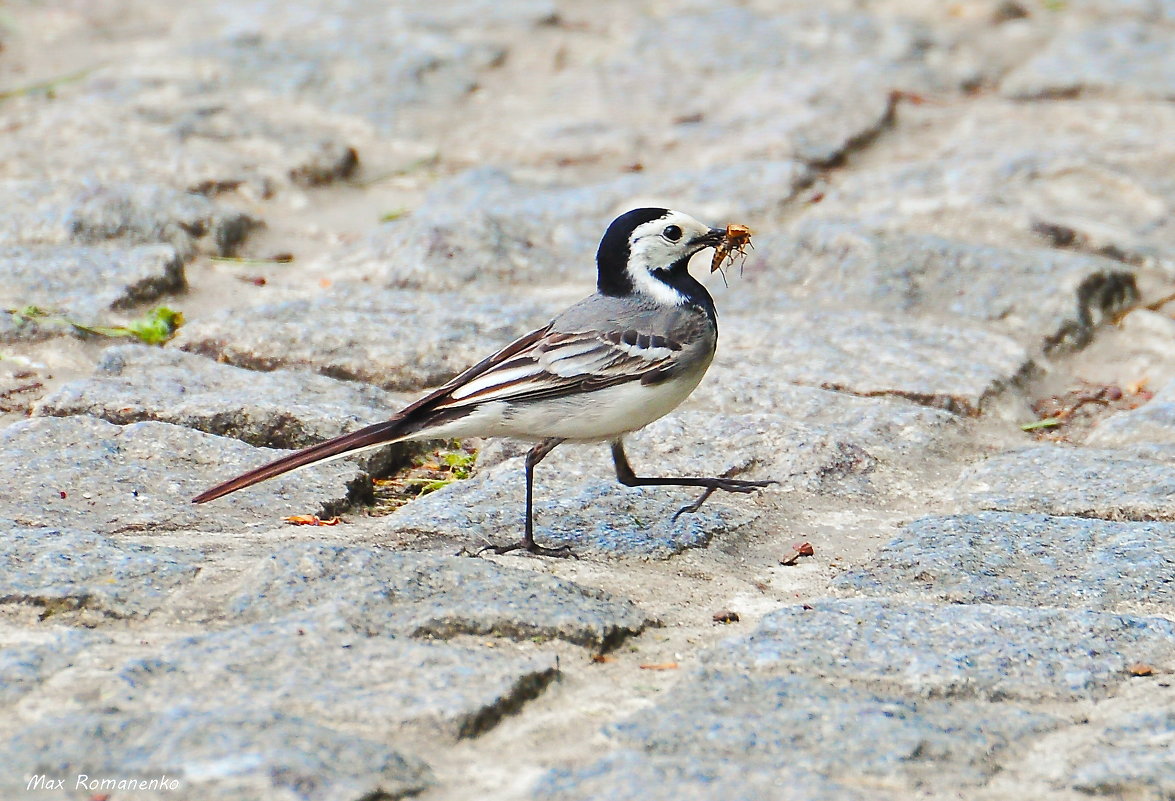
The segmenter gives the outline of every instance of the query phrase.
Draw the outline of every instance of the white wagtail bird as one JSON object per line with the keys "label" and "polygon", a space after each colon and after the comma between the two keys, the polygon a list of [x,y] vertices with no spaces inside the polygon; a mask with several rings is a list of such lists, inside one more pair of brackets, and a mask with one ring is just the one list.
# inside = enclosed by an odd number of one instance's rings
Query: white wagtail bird
{"label": "white wagtail bird", "polygon": [[609,442],[618,480],[626,486],[681,486],[705,488],[702,496],[676,514],[696,511],[715,490],[748,493],[775,482],[742,480],[725,477],[642,477],[635,474],[624,453],[623,436],[644,427],[677,407],[700,383],[714,356],[717,340],[716,311],[710,294],[687,270],[690,257],[711,246],[728,254],[727,230],[712,229],[684,213],[658,208],[639,208],[621,215],[610,225],[599,246],[597,292],[567,309],[544,327],[528,333],[410,405],[390,419],[287,455],[211,488],[192,500],[199,504],[298,468],[398,441],[470,437],[511,437],[537,441],[525,458],[526,504],[524,535],[521,543],[489,549],[499,553],[522,548],[537,555],[565,555],[567,549],[548,549],[536,544],[533,533],[533,470],[557,446],[565,442]]}

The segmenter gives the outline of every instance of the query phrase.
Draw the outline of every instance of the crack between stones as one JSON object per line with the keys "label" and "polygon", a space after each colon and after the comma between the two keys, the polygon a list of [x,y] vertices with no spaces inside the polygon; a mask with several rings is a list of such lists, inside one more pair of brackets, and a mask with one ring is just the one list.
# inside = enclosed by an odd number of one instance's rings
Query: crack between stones
{"label": "crack between stones", "polygon": [[[848,138],[837,152],[822,160],[811,160],[797,159],[816,169],[826,171],[844,167],[851,157],[872,147],[882,134],[894,128],[896,121],[896,111],[901,98],[901,92],[894,90],[888,94],[885,109],[876,122]],[[797,192],[804,188],[797,186]]]}
{"label": "crack between stones", "polygon": [[648,628],[658,626],[657,621],[647,621],[635,628],[620,626],[608,626],[600,633],[584,627],[570,631],[562,631],[557,627],[512,623],[479,624],[475,621],[457,618],[442,618],[428,621],[419,625],[411,633],[412,638],[448,640],[462,635],[485,636],[496,636],[517,641],[522,641],[540,637],[546,640],[561,640],[590,649],[600,654],[613,650],[629,638],[638,636]]}
{"label": "crack between stones", "polygon": [[1098,512],[1094,510],[1058,511],[1027,510],[994,505],[980,507],[980,511],[990,511],[1020,514],[1043,514],[1052,517],[1070,517],[1088,520],[1098,520],[1108,522],[1175,522],[1175,515],[1150,514],[1144,513],[1132,514],[1124,510],[1118,510],[1111,512]]}
{"label": "crack between stones", "polygon": [[947,394],[933,393],[920,393],[895,389],[889,390],[857,391],[842,385],[830,382],[819,384],[820,389],[826,390],[863,398],[895,397],[910,401],[918,405],[939,409],[964,417],[974,417],[979,415],[981,411],[964,400]]}
{"label": "crack between stones", "polygon": [[188,287],[184,260],[179,252],[173,247],[170,256],[164,259],[164,272],[160,275],[144,277],[127,286],[122,295],[111,306],[111,310],[126,310],[145,303],[158,300],[166,296],[182,294]]}
{"label": "crack between stones", "polygon": [[1075,352],[1091,344],[1099,326],[1104,322],[1135,306],[1140,297],[1135,274],[1123,272],[1111,272],[1092,275],[1085,279],[1076,289],[1076,319],[1068,322],[1052,335],[1044,338],[1042,348],[1046,355],[1053,355],[1058,352]]}
{"label": "crack between stones", "polygon": [[11,605],[39,607],[42,611],[38,614],[38,620],[42,622],[58,615],[75,612],[93,612],[112,620],[125,620],[129,617],[104,608],[99,604],[94,603],[94,597],[89,594],[55,597],[50,597],[21,593],[0,596],[0,606]]}
{"label": "crack between stones", "polygon": [[457,739],[470,739],[482,734],[493,728],[504,717],[520,712],[526,703],[536,698],[561,674],[556,667],[549,667],[543,670],[531,673],[519,679],[508,694],[498,699],[496,703],[487,706],[461,720],[457,735]]}
{"label": "crack between stones", "polygon": [[1130,267],[1151,269],[1159,267],[1158,260],[1155,256],[1133,251],[1128,251],[1115,244],[1097,245],[1085,234],[1070,226],[1041,219],[1031,221],[1030,230],[1047,241],[1054,249],[1070,251],[1117,261]]}

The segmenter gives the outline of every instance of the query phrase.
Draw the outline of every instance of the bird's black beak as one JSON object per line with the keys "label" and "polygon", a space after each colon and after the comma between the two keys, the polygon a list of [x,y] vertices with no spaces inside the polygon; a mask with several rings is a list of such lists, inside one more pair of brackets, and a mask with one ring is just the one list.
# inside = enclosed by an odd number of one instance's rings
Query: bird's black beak
{"label": "bird's black beak", "polygon": [[723,241],[726,236],[726,229],[716,228],[711,228],[707,233],[695,238],[691,244],[698,249],[702,249],[708,247],[717,247]]}

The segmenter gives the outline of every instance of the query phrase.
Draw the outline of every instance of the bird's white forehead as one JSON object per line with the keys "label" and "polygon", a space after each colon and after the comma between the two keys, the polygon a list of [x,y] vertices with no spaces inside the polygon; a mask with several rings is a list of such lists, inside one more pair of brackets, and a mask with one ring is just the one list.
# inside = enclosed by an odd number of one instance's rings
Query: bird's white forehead
{"label": "bird's white forehead", "polygon": [[678,225],[687,236],[691,235],[695,236],[709,232],[709,227],[687,214],[670,210],[660,218],[642,224],[636,227],[630,237],[630,243],[634,243],[639,239],[653,235],[660,235],[668,225]]}

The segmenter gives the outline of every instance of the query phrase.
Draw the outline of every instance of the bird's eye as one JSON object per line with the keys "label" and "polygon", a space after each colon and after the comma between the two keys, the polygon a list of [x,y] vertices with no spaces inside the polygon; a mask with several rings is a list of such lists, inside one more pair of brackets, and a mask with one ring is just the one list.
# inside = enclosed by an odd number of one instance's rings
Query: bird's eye
{"label": "bird's eye", "polygon": [[675,242],[681,239],[683,233],[681,228],[676,225],[669,225],[663,230],[662,235],[667,239]]}

